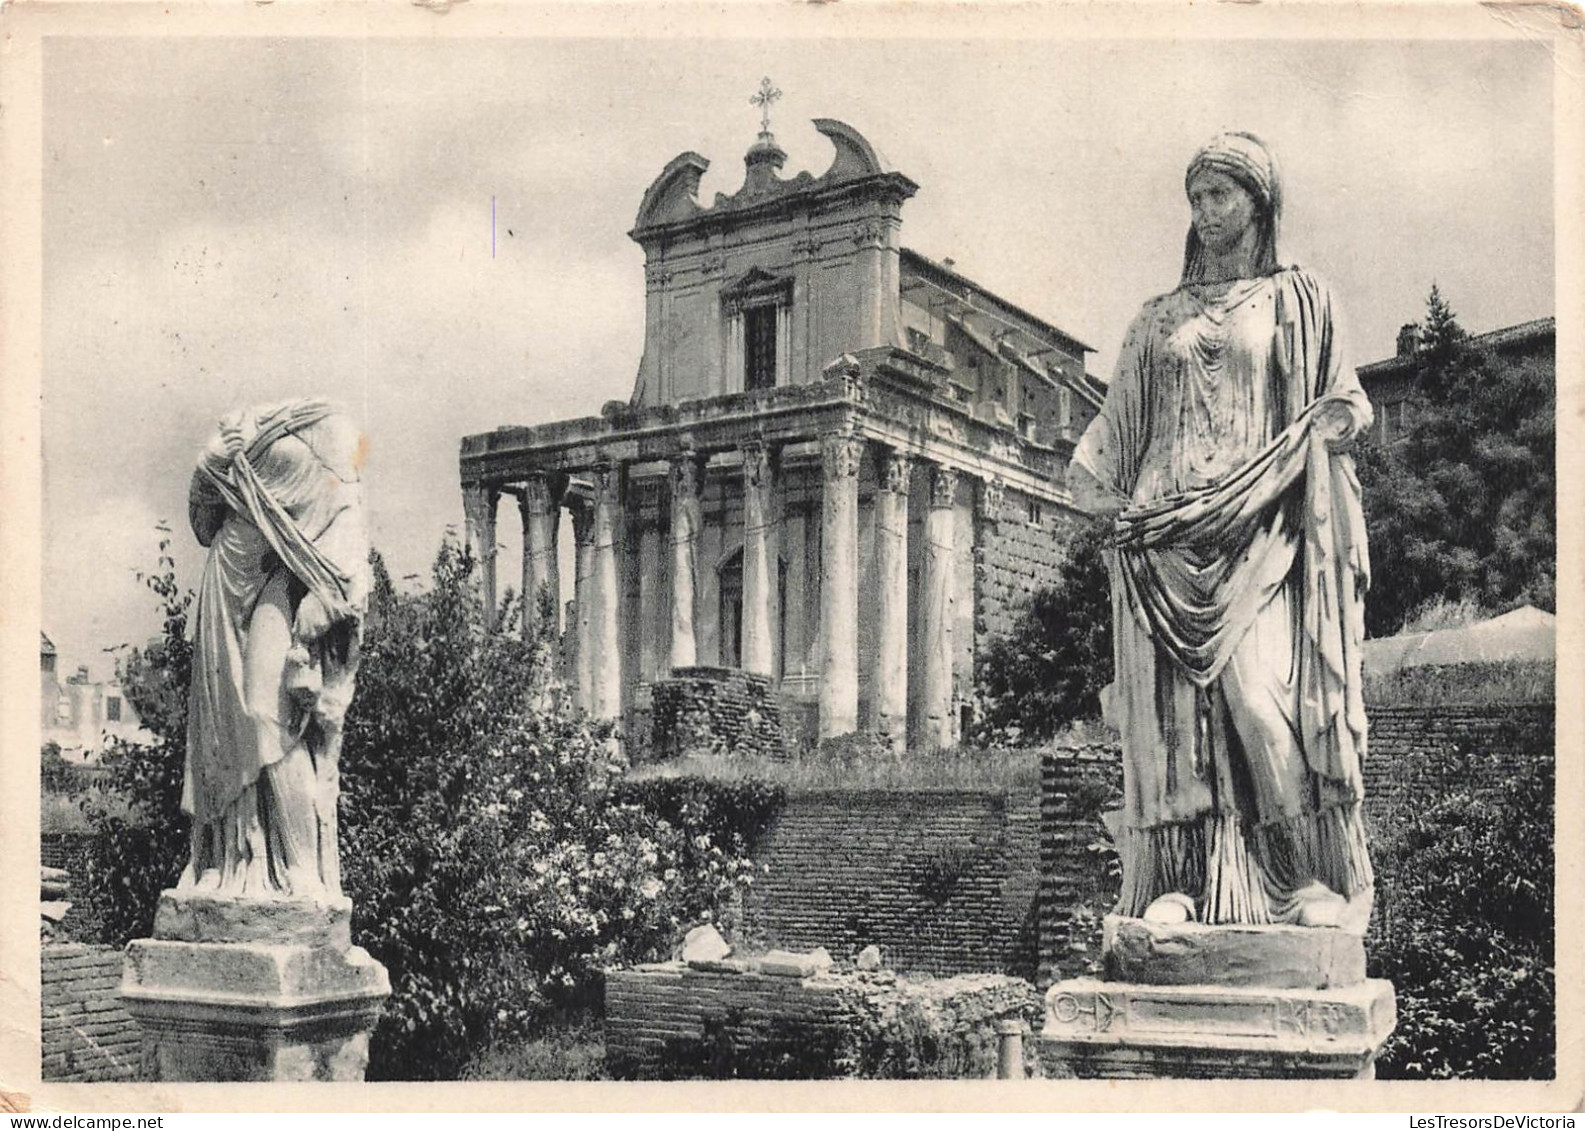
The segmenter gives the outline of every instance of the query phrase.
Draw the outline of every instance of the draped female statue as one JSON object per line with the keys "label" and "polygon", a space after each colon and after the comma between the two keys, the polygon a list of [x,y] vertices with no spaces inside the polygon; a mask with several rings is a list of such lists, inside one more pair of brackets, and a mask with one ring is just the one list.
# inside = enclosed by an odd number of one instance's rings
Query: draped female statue
{"label": "draped female statue", "polygon": [[197,598],[183,808],[192,817],[191,856],[177,891],[260,897],[322,899],[341,895],[336,814],[341,724],[353,692],[362,619],[369,586],[368,551],[360,476],[367,443],[346,414],[323,400],[301,399],[226,416],[199,459],[190,487],[190,519],[195,535],[209,551]]}
{"label": "draped female statue", "polygon": [[1146,303],[1129,328],[1105,402],[1074,454],[1069,481],[1081,506],[1116,518],[1111,564],[1116,676],[1104,699],[1124,746],[1125,796],[1121,812],[1109,816],[1125,870],[1119,913],[1159,920],[1190,918],[1209,923],[1341,925],[1363,930],[1373,883],[1360,810],[1366,730],[1361,691],[1363,604],[1369,569],[1358,482],[1346,447],[1371,420],[1371,409],[1346,358],[1331,292],[1313,273],[1278,258],[1281,182],[1271,153],[1254,135],[1227,132],[1196,153],[1184,182],[1192,217],[1179,287]]}

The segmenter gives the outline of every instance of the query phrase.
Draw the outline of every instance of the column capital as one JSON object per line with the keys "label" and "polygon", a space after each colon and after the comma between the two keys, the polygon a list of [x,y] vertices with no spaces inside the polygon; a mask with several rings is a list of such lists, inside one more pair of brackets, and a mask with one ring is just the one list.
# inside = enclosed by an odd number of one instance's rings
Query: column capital
{"label": "column capital", "polygon": [[980,514],[983,519],[993,523],[998,521],[1005,503],[1006,483],[999,477],[992,476],[981,481],[981,489],[979,494]]}
{"label": "column capital", "polygon": [[463,500],[465,515],[470,521],[482,525],[493,521],[495,504],[501,493],[499,487],[491,484],[476,483],[463,485]]}
{"label": "column capital", "polygon": [[670,482],[674,498],[691,499],[697,498],[701,482],[699,457],[693,449],[685,449],[670,459]]}
{"label": "column capital", "polygon": [[744,442],[739,446],[743,457],[743,472],[745,487],[751,489],[759,488],[768,484],[770,480],[771,466],[774,453],[772,448],[761,439],[756,438]]}
{"label": "column capital", "polygon": [[620,496],[622,473],[622,464],[610,461],[604,461],[589,469],[594,490],[594,500],[596,504],[613,502]]}
{"label": "column capital", "polygon": [[523,478],[520,489],[516,494],[525,519],[532,514],[537,515],[547,514],[556,508],[560,501],[560,485],[551,473],[540,471],[530,473]]}
{"label": "column capital", "polygon": [[576,544],[581,546],[592,545],[594,534],[594,501],[588,497],[581,495],[569,495],[565,501],[571,516]]}
{"label": "column capital", "polygon": [[906,495],[909,490],[913,460],[912,456],[894,449],[882,447],[878,449],[879,463],[879,485],[881,489],[893,493]]}
{"label": "column capital", "polygon": [[830,481],[857,477],[862,457],[863,440],[851,434],[836,434],[823,437],[821,443],[825,479]]}
{"label": "column capital", "polygon": [[930,507],[934,509],[948,508],[954,505],[956,489],[960,473],[957,469],[938,464],[933,466],[930,484]]}

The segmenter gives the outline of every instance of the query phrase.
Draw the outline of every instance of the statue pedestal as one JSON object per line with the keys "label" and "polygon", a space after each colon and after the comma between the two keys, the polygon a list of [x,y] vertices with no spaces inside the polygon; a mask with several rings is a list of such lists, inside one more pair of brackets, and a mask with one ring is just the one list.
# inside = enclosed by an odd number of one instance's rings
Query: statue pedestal
{"label": "statue pedestal", "polygon": [[252,899],[165,891],[161,897],[152,938],[136,940],[126,948],[121,1002],[143,1030],[143,1078],[158,1081],[362,1081],[367,1063],[369,1036],[390,990],[385,968],[350,942],[350,901],[341,896],[325,902]]}
{"label": "statue pedestal", "polygon": [[1225,927],[1188,923],[1168,926],[1110,915],[1105,924],[1108,979],[1069,979],[1049,989],[1041,1041],[1043,1060],[1082,1077],[1292,1078],[1297,1077],[1364,1078],[1372,1076],[1375,1056],[1397,1021],[1392,983],[1366,978],[1361,937],[1338,929],[1277,926]]}

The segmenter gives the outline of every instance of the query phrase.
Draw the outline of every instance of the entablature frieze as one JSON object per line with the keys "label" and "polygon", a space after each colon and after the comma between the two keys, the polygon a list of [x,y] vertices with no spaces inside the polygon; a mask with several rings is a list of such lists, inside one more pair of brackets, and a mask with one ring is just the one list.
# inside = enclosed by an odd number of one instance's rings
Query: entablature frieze
{"label": "entablature frieze", "polygon": [[1063,482],[1067,453],[1017,437],[973,416],[964,405],[923,392],[915,374],[864,364],[857,379],[847,373],[822,382],[531,427],[502,429],[464,439],[460,468],[464,488],[486,486],[499,491],[542,473],[589,478],[602,463],[625,467],[629,476],[662,475],[686,451],[711,469],[740,463],[743,444],[764,443],[782,466],[821,461],[821,438],[846,432],[904,456],[948,467],[980,480],[999,479],[1006,489],[1066,507],[1073,506]]}

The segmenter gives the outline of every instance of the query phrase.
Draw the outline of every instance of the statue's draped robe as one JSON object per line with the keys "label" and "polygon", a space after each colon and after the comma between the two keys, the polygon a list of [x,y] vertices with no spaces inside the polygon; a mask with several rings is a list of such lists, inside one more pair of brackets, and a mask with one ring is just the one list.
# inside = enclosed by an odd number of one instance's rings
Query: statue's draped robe
{"label": "statue's draped robe", "polygon": [[1356,430],[1369,426],[1370,407],[1344,357],[1327,287],[1301,268],[1228,284],[1187,286],[1147,303],[1128,333],[1106,401],[1075,452],[1076,469],[1128,502],[1117,520],[1112,576],[1116,678],[1106,697],[1107,714],[1120,729],[1125,760],[1125,804],[1110,820],[1125,867],[1119,912],[1136,916],[1163,893],[1193,895],[1202,921],[1256,923],[1295,919],[1302,890],[1318,882],[1348,898],[1372,885],[1360,811],[1365,725],[1361,688],[1364,595],[1369,571],[1359,490],[1350,455],[1329,450],[1316,424],[1323,411],[1346,410]]}
{"label": "statue's draped robe", "polygon": [[[235,894],[316,896],[340,894],[335,812],[341,723],[353,689],[363,606],[368,592],[367,539],[358,474],[360,436],[350,421],[321,400],[291,402],[258,414],[255,433],[235,459],[227,458],[218,435],[200,458],[189,495],[192,526],[209,553],[197,598],[183,808],[193,819],[192,858],[180,885]],[[317,640],[301,639],[295,631],[295,613],[310,593],[329,611],[330,630]]]}

